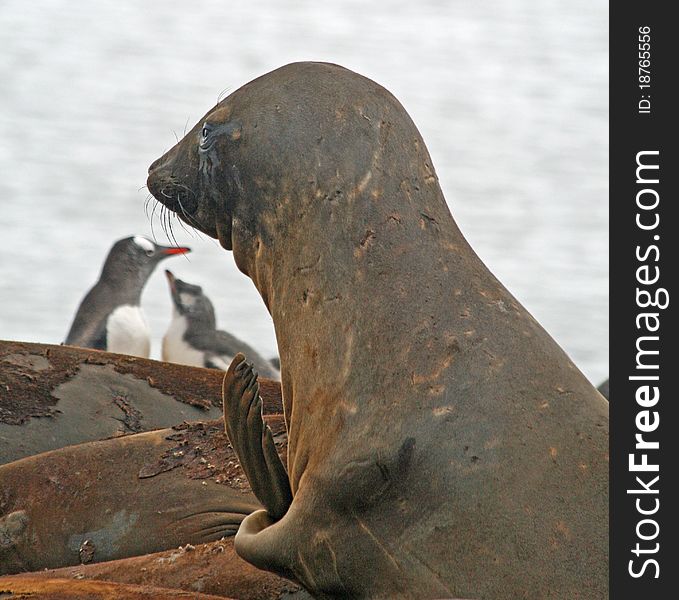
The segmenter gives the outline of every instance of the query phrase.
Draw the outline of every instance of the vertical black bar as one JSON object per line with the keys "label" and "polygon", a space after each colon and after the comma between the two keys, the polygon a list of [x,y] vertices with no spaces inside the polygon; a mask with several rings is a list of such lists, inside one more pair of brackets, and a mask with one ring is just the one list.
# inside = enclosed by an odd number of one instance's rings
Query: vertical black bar
{"label": "vertical black bar", "polygon": [[611,388],[611,599],[679,599],[679,537],[677,532],[679,439],[677,385],[679,362],[676,339],[679,334],[676,317],[679,294],[677,286],[678,220],[671,217],[678,202],[679,161],[677,151],[679,132],[674,114],[679,108],[679,99],[673,90],[677,88],[679,49],[679,29],[670,14],[672,3],[657,1],[634,1],[610,2],[610,140]]}

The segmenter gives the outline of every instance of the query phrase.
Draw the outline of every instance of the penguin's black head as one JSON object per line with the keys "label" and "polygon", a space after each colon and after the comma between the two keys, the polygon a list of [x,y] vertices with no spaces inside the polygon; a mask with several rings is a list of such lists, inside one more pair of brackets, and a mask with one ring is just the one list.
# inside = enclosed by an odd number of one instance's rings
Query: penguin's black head
{"label": "penguin's black head", "polygon": [[116,241],[109,252],[102,271],[102,279],[113,282],[117,285],[122,285],[140,289],[146,282],[158,263],[165,258],[178,254],[184,254],[190,252],[190,247],[179,247],[161,246],[142,236],[132,236]]}
{"label": "penguin's black head", "polygon": [[214,325],[215,319],[213,306],[208,297],[204,295],[201,287],[196,285],[190,284],[174,277],[170,270],[165,270],[175,310],[180,314],[190,319],[194,320],[211,321]]}

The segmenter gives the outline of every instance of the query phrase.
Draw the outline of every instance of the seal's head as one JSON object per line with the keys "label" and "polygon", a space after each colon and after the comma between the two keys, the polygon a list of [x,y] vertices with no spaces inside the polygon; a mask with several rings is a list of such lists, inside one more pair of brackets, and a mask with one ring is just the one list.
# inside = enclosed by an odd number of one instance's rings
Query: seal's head
{"label": "seal's head", "polygon": [[[390,200],[405,195],[410,180],[433,183],[433,196],[440,205],[442,197],[422,138],[400,103],[387,90],[367,78],[331,63],[292,63],[260,77],[240,88],[211,109],[177,145],[149,167],[148,188],[154,197],[190,225],[219,240],[223,247],[233,251],[238,267],[256,281],[254,255],[263,252],[262,245],[271,249],[273,238],[294,241],[301,232],[307,235],[320,224],[332,219],[328,212],[354,204],[357,212],[365,214],[364,206],[384,197]],[[356,227],[358,222],[346,213],[332,224],[338,240],[347,238],[347,226]],[[395,181],[395,190],[386,190],[378,182],[381,172],[398,173],[402,178]],[[412,166],[423,165],[422,173]],[[387,201],[380,209],[388,210]],[[365,236],[365,223],[360,231]]]}
{"label": "seal's head", "polygon": [[237,176],[232,165],[224,165],[220,157],[232,157],[235,153],[235,147],[241,132],[239,123],[230,119],[230,108],[222,102],[212,110],[172,149],[150,166],[147,184],[152,194],[163,204],[191,226],[214,238],[218,238],[225,248],[232,249],[231,238],[231,205],[235,198]]}

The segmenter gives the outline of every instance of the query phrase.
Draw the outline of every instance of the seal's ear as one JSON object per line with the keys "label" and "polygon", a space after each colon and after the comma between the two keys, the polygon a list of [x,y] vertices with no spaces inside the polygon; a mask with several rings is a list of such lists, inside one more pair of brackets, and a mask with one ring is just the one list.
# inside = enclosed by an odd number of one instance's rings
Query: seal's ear
{"label": "seal's ear", "polygon": [[230,105],[218,106],[216,109],[210,112],[205,118],[205,123],[210,124],[213,129],[213,133],[220,135],[225,135],[234,141],[238,140],[241,136],[242,128],[240,121],[230,119],[232,110]]}
{"label": "seal's ear", "polygon": [[[240,139],[242,132],[242,124],[238,121],[230,121],[210,126],[210,137],[213,139],[218,136],[227,138],[232,141],[236,141]],[[207,128],[209,121],[206,121],[205,127]]]}
{"label": "seal's ear", "polygon": [[232,141],[236,141],[239,140],[242,134],[242,126],[240,122],[232,122],[227,125],[232,125],[228,133]]}

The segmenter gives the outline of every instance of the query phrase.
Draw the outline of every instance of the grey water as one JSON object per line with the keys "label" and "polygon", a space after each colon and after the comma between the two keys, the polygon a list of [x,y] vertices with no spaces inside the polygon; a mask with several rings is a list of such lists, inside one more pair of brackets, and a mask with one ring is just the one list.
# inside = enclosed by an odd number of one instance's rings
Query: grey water
{"label": "grey water", "polygon": [[[475,250],[510,291],[528,308],[594,383],[608,374],[608,3],[603,0],[518,0],[387,2],[250,1],[110,0],[0,0],[0,339],[61,343],[80,300],[96,279],[111,242],[137,232],[167,242],[157,215],[144,214],[146,168],[225,94],[259,75],[294,60],[318,60],[339,63],[381,83],[399,98],[424,135],[452,213]],[[143,303],[153,334],[152,356],[160,357],[160,342],[171,317],[170,299],[162,267],[203,288],[216,306],[219,326],[250,342],[266,356],[277,353],[272,323],[252,283],[236,269],[231,256],[214,241],[184,230],[175,222],[176,240],[194,248],[188,258],[174,257],[163,263],[146,287]]]}

